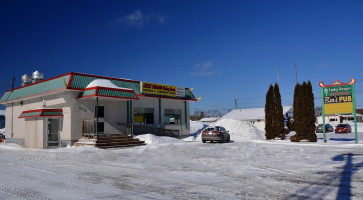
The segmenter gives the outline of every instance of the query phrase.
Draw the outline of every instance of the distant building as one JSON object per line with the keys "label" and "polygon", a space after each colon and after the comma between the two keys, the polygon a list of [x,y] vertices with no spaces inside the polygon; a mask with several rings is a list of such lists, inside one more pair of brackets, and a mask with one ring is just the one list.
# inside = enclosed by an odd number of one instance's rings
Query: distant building
{"label": "distant building", "polygon": [[[325,123],[341,123],[354,122],[354,115],[352,114],[335,114],[333,115],[325,115]],[[363,120],[363,115],[358,113],[356,114],[357,120],[357,122],[362,122]],[[322,116],[318,116],[317,119],[318,124],[323,124],[323,118]]]}
{"label": "distant building", "polygon": [[200,122],[207,123],[211,123],[215,122],[220,118],[218,117],[211,117],[209,118],[203,118],[198,121]]}
{"label": "distant building", "polygon": [[[265,108],[249,108],[247,109],[235,109],[231,111],[219,119],[219,120],[226,119],[232,119],[249,122],[252,125],[261,130],[264,131],[265,123]],[[293,110],[292,106],[283,106],[283,110],[284,118],[287,119],[291,117],[293,117]]]}

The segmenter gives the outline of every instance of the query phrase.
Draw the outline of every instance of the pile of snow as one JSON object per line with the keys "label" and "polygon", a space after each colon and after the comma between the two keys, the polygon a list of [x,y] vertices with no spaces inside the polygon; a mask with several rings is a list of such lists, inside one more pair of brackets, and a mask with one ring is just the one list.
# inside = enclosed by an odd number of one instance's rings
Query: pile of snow
{"label": "pile of snow", "polygon": [[[221,119],[216,122],[209,125],[210,127],[217,126],[224,126],[231,136],[231,140],[234,141],[244,141],[261,140],[265,140],[265,134],[264,132],[259,130],[250,123],[251,122],[237,120],[235,119]],[[199,131],[195,133],[195,140],[197,141],[201,141],[201,135],[200,133],[208,126],[205,123],[203,127],[201,125],[194,122],[195,123],[191,123],[191,128],[191,132],[197,130]],[[192,128],[194,125],[199,125],[196,127]]]}
{"label": "pile of snow", "polygon": [[200,137],[201,132],[207,127],[209,126],[209,123],[204,123],[200,121],[190,121],[190,135],[189,137],[182,139],[185,141],[194,141],[199,137]]}
{"label": "pile of snow", "polygon": [[250,123],[251,122],[242,121],[234,119],[221,119],[212,125],[218,126],[222,126],[226,128],[229,132],[231,136],[231,140],[238,141],[242,141],[261,140],[265,140],[265,134],[264,132],[259,130]]}
{"label": "pile of snow", "polygon": [[0,135],[5,134],[5,128],[1,128],[3,129],[0,129]]}
{"label": "pile of snow", "polygon": [[137,138],[141,141],[145,141],[146,144],[166,144],[177,143],[181,143],[184,141],[176,138],[164,136],[156,136],[152,134],[142,134],[144,135],[139,135],[134,137]]}

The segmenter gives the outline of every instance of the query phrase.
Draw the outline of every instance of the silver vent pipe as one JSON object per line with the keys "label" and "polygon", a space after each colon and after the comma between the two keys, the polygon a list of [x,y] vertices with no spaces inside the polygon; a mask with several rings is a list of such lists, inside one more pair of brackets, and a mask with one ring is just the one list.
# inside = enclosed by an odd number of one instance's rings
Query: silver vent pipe
{"label": "silver vent pipe", "polygon": [[32,83],[34,83],[42,81],[44,76],[43,73],[42,73],[38,70],[36,70],[36,71],[32,73]]}
{"label": "silver vent pipe", "polygon": [[30,76],[26,74],[24,74],[24,76],[23,74],[21,78],[22,80],[22,86],[29,85],[31,83],[31,79],[32,80]]}

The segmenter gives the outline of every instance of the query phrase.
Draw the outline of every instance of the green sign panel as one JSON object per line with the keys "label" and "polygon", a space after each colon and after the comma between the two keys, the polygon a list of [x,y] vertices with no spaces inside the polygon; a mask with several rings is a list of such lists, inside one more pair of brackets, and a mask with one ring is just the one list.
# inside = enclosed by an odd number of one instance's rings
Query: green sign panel
{"label": "green sign panel", "polygon": [[[322,82],[319,84],[321,88],[323,119],[323,127],[325,127],[325,114],[354,114],[355,129],[355,133],[356,143],[358,143],[357,129],[356,120],[356,115],[354,85],[354,83],[357,81],[353,78],[350,83],[343,83],[337,80],[330,85],[326,85]],[[323,130],[324,138],[324,142],[326,142],[325,128]]]}

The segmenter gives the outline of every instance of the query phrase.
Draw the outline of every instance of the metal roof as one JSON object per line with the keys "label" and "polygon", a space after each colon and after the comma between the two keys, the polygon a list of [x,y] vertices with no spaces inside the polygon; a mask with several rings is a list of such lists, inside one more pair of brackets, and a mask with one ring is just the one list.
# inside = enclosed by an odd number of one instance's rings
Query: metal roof
{"label": "metal roof", "polygon": [[70,72],[59,76],[44,80],[40,82],[16,88],[14,90],[10,90],[6,91],[0,99],[0,103],[4,104],[9,102],[22,100],[48,94],[69,90],[79,90],[81,94],[79,95],[82,97],[93,94],[95,94],[95,91],[86,90],[87,85],[93,81],[97,79],[104,79],[109,80],[116,86],[121,88],[125,88],[133,90],[133,95],[129,92],[125,92],[118,91],[118,92],[107,90],[100,90],[97,95],[106,95],[118,97],[133,98],[139,95],[144,96],[159,98],[167,98],[183,100],[187,100],[196,101],[196,99],[192,93],[188,88],[185,88],[185,97],[174,97],[160,96],[140,94],[140,81],[136,81],[132,80],[116,78],[101,76]]}
{"label": "metal roof", "polygon": [[62,109],[46,108],[40,108],[42,109],[37,109],[25,111],[24,110],[18,118],[26,118],[43,117],[62,117],[63,115],[63,111]]}
{"label": "metal roof", "polygon": [[129,90],[113,88],[99,87],[91,87],[93,88],[88,88],[81,92],[78,98],[98,97],[106,97],[115,98],[134,99],[138,99],[137,95],[136,94],[133,90]]}

